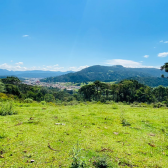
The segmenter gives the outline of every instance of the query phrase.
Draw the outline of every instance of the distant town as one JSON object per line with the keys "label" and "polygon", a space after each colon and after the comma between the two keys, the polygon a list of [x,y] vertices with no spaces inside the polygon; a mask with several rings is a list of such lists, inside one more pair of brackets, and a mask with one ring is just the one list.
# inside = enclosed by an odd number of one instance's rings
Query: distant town
{"label": "distant town", "polygon": [[73,83],[68,83],[58,82],[52,83],[40,82],[40,79],[42,78],[28,78],[23,81],[24,84],[36,86],[36,85],[39,86],[49,87],[58,88],[62,90],[66,89],[67,90],[77,90],[81,88],[80,86],[75,86],[71,84]]}

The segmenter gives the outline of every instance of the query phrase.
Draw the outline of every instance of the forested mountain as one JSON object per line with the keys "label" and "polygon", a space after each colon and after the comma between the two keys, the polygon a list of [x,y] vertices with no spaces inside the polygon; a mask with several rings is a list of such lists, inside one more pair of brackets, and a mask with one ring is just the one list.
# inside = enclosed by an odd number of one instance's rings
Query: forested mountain
{"label": "forested mountain", "polygon": [[161,85],[165,87],[167,87],[168,85],[168,78],[164,78],[154,77],[131,77],[133,78],[128,78],[128,80],[135,80],[142,84],[147,85],[151,87],[156,87]]}
{"label": "forested mountain", "polygon": [[54,76],[64,75],[65,74],[73,72],[71,71],[64,72],[58,71],[44,71],[40,70],[26,71],[10,71],[2,69],[0,69],[0,76],[15,76],[21,78],[44,78]]}
{"label": "forested mountain", "polygon": [[152,68],[126,68],[120,65],[112,66],[104,66],[96,65],[84,69],[80,71],[73,73],[71,73],[55,77],[51,77],[44,79],[43,79],[40,81],[47,82],[82,82],[93,81],[98,80],[106,82],[111,81],[119,81],[127,78],[134,77],[160,77],[163,73],[166,77],[166,73],[165,72],[158,69]]}

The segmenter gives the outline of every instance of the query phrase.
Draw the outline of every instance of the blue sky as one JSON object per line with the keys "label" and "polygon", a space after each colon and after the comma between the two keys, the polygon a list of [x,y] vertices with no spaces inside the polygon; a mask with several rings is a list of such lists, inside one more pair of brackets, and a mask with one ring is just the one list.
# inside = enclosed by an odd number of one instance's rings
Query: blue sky
{"label": "blue sky", "polygon": [[61,71],[74,70],[76,71],[88,66],[97,65],[122,65],[128,67],[159,67],[167,62],[168,50],[168,12],[167,8],[168,4],[168,0],[26,0],[0,0],[0,69],[17,70],[32,70],[36,69]]}

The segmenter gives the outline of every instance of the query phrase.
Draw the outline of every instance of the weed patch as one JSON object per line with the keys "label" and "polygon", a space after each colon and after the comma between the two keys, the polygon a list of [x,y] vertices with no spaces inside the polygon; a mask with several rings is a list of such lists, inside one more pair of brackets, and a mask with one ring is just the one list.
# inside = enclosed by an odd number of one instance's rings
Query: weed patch
{"label": "weed patch", "polygon": [[118,109],[118,105],[115,103],[113,104],[112,105],[112,109]]}
{"label": "weed patch", "polygon": [[15,112],[14,109],[13,102],[6,102],[1,105],[0,114],[2,116],[11,115],[16,114],[16,110]]}
{"label": "weed patch", "polygon": [[71,164],[70,168],[84,168],[86,165],[85,161],[84,160],[84,159],[81,154],[81,150],[78,145],[77,143],[77,148],[73,148],[72,155],[72,160],[73,160]]}
{"label": "weed patch", "polygon": [[94,160],[93,164],[95,167],[96,168],[118,168],[118,166],[110,161],[110,159],[106,156],[102,156],[104,157],[98,157]]}
{"label": "weed patch", "polygon": [[6,133],[4,131],[0,133],[0,139],[3,139],[7,137]]}
{"label": "weed patch", "polygon": [[122,124],[124,126],[131,126],[131,125],[126,119],[122,119],[121,125]]}

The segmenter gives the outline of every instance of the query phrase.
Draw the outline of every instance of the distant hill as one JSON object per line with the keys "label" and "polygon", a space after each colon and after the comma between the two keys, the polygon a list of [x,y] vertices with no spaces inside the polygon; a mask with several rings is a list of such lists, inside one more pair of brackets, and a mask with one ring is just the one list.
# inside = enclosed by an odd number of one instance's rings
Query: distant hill
{"label": "distant hill", "polygon": [[154,77],[131,77],[133,78],[129,78],[127,79],[137,80],[139,83],[150,86],[151,87],[156,87],[160,85],[165,86],[163,87],[168,87],[168,78],[164,78]]}
{"label": "distant hill", "polygon": [[158,69],[152,68],[126,68],[120,65],[110,66],[104,66],[96,65],[84,69],[80,71],[73,73],[71,73],[55,77],[51,77],[44,79],[43,79],[40,81],[47,82],[80,82],[85,82],[98,80],[106,82],[113,81],[119,81],[127,78],[134,77],[160,77],[163,73],[166,77],[167,74],[165,72]]}
{"label": "distant hill", "polygon": [[44,71],[40,70],[26,71],[10,71],[2,69],[0,69],[0,76],[15,76],[21,78],[45,78],[53,76],[57,76],[62,75],[69,73],[72,73],[72,71],[63,72],[57,71]]}

